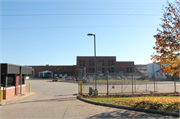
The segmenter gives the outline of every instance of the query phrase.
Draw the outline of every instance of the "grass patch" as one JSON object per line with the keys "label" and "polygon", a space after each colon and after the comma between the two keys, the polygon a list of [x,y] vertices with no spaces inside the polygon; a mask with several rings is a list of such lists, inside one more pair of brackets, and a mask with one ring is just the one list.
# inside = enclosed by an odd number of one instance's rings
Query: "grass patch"
{"label": "grass patch", "polygon": [[165,97],[133,97],[117,98],[86,98],[89,100],[105,103],[109,104],[122,105],[134,107],[136,107],[148,109],[152,109],[165,111],[178,112],[179,112],[180,107],[179,102],[180,104],[180,98],[178,97],[167,97],[163,96]]}

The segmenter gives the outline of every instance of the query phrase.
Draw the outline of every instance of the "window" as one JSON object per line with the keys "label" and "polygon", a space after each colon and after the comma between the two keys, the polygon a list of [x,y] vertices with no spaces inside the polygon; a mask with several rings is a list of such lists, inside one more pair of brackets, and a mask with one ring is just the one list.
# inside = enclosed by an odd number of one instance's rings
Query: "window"
{"label": "window", "polygon": [[[25,84],[25,78],[23,77],[25,77],[23,73],[22,76],[22,84]],[[20,75],[19,78],[18,85],[20,85],[21,84],[20,79]]]}
{"label": "window", "polygon": [[95,65],[94,60],[92,60],[93,63],[93,67]]}
{"label": "window", "polygon": [[112,60],[112,64],[114,67],[114,60]]}
{"label": "window", "polygon": [[129,73],[129,67],[127,67],[127,73]]}
{"label": "window", "polygon": [[130,73],[132,73],[132,67],[130,67]]}
{"label": "window", "polygon": [[111,72],[110,68],[109,67],[108,70],[110,74]]}
{"label": "window", "polygon": [[85,60],[83,60],[83,66],[85,66]]}
{"label": "window", "polygon": [[91,73],[91,68],[89,68],[89,73]]}
{"label": "window", "polygon": [[89,60],[89,66],[91,66],[91,60]]}
{"label": "window", "polygon": [[102,66],[104,66],[104,60],[102,60]]}
{"label": "window", "polygon": [[79,66],[82,66],[82,60],[79,61]]}
{"label": "window", "polygon": [[141,67],[141,69],[147,69],[147,67]]}
{"label": "window", "polygon": [[110,66],[110,60],[108,60],[108,66]]}
{"label": "window", "polygon": [[101,60],[99,60],[99,63],[101,63]]}
{"label": "window", "polygon": [[103,67],[102,69],[102,73],[104,73],[105,72]]}
{"label": "window", "polygon": [[1,74],[1,86],[6,87],[5,84],[5,82],[4,82],[6,78],[7,77],[3,74]]}
{"label": "window", "polygon": [[25,77],[26,76],[22,75],[22,84],[25,84]]}
{"label": "window", "polygon": [[95,70],[93,67],[93,72],[94,74]]}
{"label": "window", "polygon": [[114,68],[112,68],[112,73],[114,73]]}
{"label": "window", "polygon": [[7,84],[8,88],[10,86],[15,86],[15,75],[11,74],[8,74],[7,79]]}

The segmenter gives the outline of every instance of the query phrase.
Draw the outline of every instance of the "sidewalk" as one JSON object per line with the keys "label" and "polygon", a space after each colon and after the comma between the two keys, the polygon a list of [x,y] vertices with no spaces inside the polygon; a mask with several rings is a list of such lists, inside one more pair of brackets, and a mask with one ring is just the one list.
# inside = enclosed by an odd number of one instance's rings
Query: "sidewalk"
{"label": "sidewalk", "polygon": [[17,96],[7,99],[2,101],[4,102],[0,103],[0,107],[1,106],[12,103],[18,100],[25,98],[34,94],[34,92],[29,93],[29,92],[24,93],[26,94],[18,95]]}

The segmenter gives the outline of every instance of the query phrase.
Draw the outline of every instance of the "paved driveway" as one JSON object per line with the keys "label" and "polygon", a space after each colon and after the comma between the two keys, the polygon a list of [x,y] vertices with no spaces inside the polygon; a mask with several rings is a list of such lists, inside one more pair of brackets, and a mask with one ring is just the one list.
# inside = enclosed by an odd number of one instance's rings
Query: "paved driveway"
{"label": "paved driveway", "polygon": [[28,92],[28,86],[29,82],[31,83],[32,87],[32,92],[35,92],[35,94],[29,97],[20,100],[10,104],[4,106],[0,106],[0,119],[86,119],[107,118],[161,118],[173,118],[169,116],[164,116],[156,114],[150,114],[142,112],[130,111],[122,109],[117,109],[89,104],[84,102],[82,102],[76,99],[76,97],[78,86],[76,83],[58,82],[52,82],[51,80],[29,79],[30,80],[26,80],[27,90]]}

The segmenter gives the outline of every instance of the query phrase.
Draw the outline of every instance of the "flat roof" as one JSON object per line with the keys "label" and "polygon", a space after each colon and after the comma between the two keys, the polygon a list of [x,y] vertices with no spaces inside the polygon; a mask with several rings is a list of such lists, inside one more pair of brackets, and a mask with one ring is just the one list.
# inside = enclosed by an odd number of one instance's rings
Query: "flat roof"
{"label": "flat roof", "polygon": [[25,66],[27,67],[40,66],[57,66],[61,67],[62,66],[77,66],[75,65],[31,65],[29,66]]}
{"label": "flat roof", "polygon": [[[21,74],[19,73],[26,74],[31,74],[32,68],[33,67],[30,67],[18,65],[6,63],[0,63],[1,67],[1,73],[12,74]],[[20,68],[21,66],[21,70]]]}
{"label": "flat roof", "polygon": [[9,65],[18,66],[22,66],[20,65],[13,64],[7,63],[0,63],[0,64]]}

